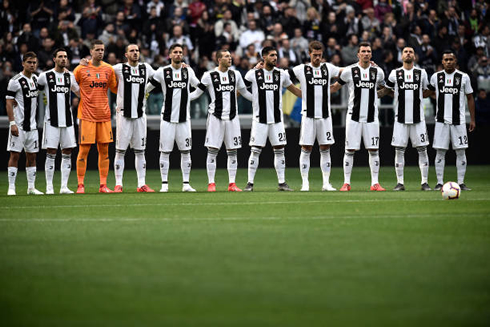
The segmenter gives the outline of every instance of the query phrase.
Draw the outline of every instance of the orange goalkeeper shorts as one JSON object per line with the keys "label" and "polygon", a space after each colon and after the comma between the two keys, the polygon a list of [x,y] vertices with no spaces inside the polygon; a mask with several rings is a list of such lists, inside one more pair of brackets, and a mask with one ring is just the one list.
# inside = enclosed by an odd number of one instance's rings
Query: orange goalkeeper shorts
{"label": "orange goalkeeper shorts", "polygon": [[109,143],[113,142],[113,135],[112,130],[111,121],[103,122],[93,122],[84,120],[80,120],[79,127],[79,144]]}

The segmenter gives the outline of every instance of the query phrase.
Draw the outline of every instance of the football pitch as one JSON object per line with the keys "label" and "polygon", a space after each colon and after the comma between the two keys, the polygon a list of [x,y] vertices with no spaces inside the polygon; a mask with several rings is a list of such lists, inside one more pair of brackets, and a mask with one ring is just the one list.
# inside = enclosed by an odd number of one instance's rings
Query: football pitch
{"label": "football pitch", "polygon": [[[410,326],[490,326],[490,166],[469,166],[465,183],[474,190],[462,193],[460,200],[443,201],[440,192],[421,192],[419,167],[406,167],[405,172],[406,192],[392,192],[396,179],[393,167],[381,167],[380,182],[389,192],[369,192],[370,175],[368,167],[354,167],[351,192],[321,192],[321,173],[318,168],[310,171],[310,192],[299,192],[301,181],[298,168],[288,168],[286,175],[289,185],[298,192],[277,192],[277,181],[274,169],[258,169],[254,193],[227,193],[227,172],[223,169],[217,171],[217,193],[207,193],[206,170],[192,170],[191,185],[199,191],[195,194],[181,193],[181,170],[170,170],[169,193],[137,194],[135,171],[126,169],[124,194],[98,194],[98,173],[92,170],[87,174],[86,195],[27,196],[25,172],[17,177],[17,197],[7,197],[7,172],[0,174],[0,325],[5,326]],[[159,171],[148,171],[147,183],[158,192],[160,185]],[[332,169],[332,184],[339,189],[343,179],[342,169]],[[246,169],[239,169],[237,185],[242,188],[246,185]],[[447,166],[444,180],[456,180],[455,167]],[[39,172],[37,179],[37,188],[45,191],[44,172]],[[69,188],[76,189],[76,171],[72,171]],[[431,166],[430,187],[435,186],[435,172]],[[55,191],[59,191],[59,170],[55,175]],[[108,186],[115,186],[112,170]]]}

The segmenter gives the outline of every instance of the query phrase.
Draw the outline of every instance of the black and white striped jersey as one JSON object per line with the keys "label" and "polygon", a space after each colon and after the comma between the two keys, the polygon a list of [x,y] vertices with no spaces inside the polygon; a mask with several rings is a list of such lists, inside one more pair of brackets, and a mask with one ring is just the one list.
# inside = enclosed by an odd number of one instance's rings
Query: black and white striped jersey
{"label": "black and white striped jersey", "polygon": [[238,71],[229,68],[226,72],[222,72],[217,68],[215,69],[204,73],[201,82],[208,90],[211,100],[208,111],[216,117],[223,120],[231,120],[237,116],[237,90],[246,91],[246,87],[243,79],[241,75]]}
{"label": "black and white striped jersey", "polygon": [[134,67],[126,63],[121,63],[113,66],[118,81],[117,104],[117,110],[123,111],[124,118],[137,118],[142,117],[145,112],[146,107],[145,94],[145,88],[148,81],[154,74],[155,72],[149,64],[145,63],[139,63]]}
{"label": "black and white striped jersey", "polygon": [[310,62],[309,64],[302,64],[295,67],[292,70],[296,78],[299,80],[302,93],[302,113],[304,117],[315,118],[327,118],[331,116],[330,99],[330,81],[333,77],[337,77],[340,71],[338,67],[328,63],[322,63],[317,67],[313,67]]}
{"label": "black and white striped jersey", "polygon": [[378,122],[378,99],[377,94],[378,86],[384,86],[384,71],[379,67],[370,67],[363,69],[358,63],[345,67],[338,81],[341,85],[348,84],[349,94],[348,109],[347,118],[357,122]]}
{"label": "black and white striped jersey", "polygon": [[60,73],[55,71],[55,69],[51,69],[51,70],[41,73],[38,80],[39,89],[44,90],[47,100],[47,104],[45,108],[45,121],[54,127],[68,127],[73,125],[73,117],[71,105],[71,92],[79,92],[79,86],[72,72],[64,72]]}
{"label": "black and white striped jersey", "polygon": [[37,116],[38,100],[38,90],[37,77],[33,74],[30,79],[22,73],[19,73],[12,78],[8,83],[6,99],[12,99],[17,102],[17,106],[14,107],[14,118],[17,125],[25,131],[29,131],[37,129],[37,124],[36,120]]}
{"label": "black and white striped jersey", "polygon": [[192,68],[188,67],[176,69],[171,66],[173,65],[167,65],[167,66],[159,68],[154,75],[149,81],[153,86],[150,90],[156,86],[161,85],[164,98],[162,109],[162,119],[167,122],[176,123],[184,122],[190,119],[190,86],[197,87],[200,83]]}
{"label": "black and white striped jersey", "polygon": [[394,90],[395,120],[400,123],[409,124],[415,124],[425,120],[424,110],[422,105],[423,97],[423,91],[428,88],[428,77],[426,72],[424,69],[414,68],[407,70],[402,67],[391,71],[386,86]]}
{"label": "black and white striped jersey", "polygon": [[254,119],[259,122],[265,124],[271,124],[281,122],[283,118],[282,103],[282,94],[283,88],[289,87],[292,83],[287,71],[275,67],[270,71],[263,69],[253,69],[248,72],[244,79],[252,84],[252,91],[253,99],[252,103]]}
{"label": "black and white striped jersey", "polygon": [[429,88],[430,89],[436,92],[436,103],[437,101],[436,118],[437,122],[455,125],[465,124],[466,122],[465,117],[466,95],[473,93],[473,91],[469,77],[467,74],[456,69],[453,73],[449,74],[444,71],[439,71],[431,76]]}

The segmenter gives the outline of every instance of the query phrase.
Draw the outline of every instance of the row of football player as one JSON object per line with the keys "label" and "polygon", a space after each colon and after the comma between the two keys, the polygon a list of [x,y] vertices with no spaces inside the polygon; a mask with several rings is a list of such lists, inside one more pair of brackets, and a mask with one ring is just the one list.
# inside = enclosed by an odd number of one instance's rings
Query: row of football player
{"label": "row of football player", "polygon": [[[236,100],[238,92],[253,103],[254,118],[250,138],[251,153],[248,164],[248,182],[244,190],[252,192],[260,154],[268,139],[274,149],[274,162],[280,191],[292,191],[285,181],[285,164],[284,149],[286,138],[282,117],[282,93],[283,87],[302,99],[303,114],[300,142],[301,148],[300,165],[303,191],[309,191],[308,174],[312,147],[316,139],[320,146],[323,181],[322,190],[335,191],[329,181],[330,169],[330,146],[334,144],[330,108],[330,95],[347,83],[349,94],[344,162],[344,183],[340,190],[349,191],[354,155],[362,141],[369,154],[371,173],[371,191],[385,191],[378,181],[379,167],[379,130],[377,98],[389,94],[395,97],[395,121],[392,145],[396,147],[395,168],[398,182],[394,190],[404,190],[403,170],[405,149],[409,140],[418,151],[422,190],[430,190],[428,183],[428,157],[426,148],[429,144],[421,101],[425,97],[436,94],[437,107],[434,146],[437,150],[436,162],[437,190],[443,183],[444,159],[450,141],[457,154],[458,182],[465,191],[464,178],[466,166],[465,149],[468,145],[465,121],[465,95],[468,100],[471,119],[469,130],[475,129],[474,102],[468,76],[458,70],[455,53],[444,53],[442,62],[445,70],[433,74],[430,84],[425,70],[414,67],[414,52],[412,47],[405,47],[402,53],[403,67],[393,70],[385,83],[383,71],[371,63],[371,46],[366,43],[359,44],[358,63],[341,69],[323,61],[323,44],[314,41],[309,44],[310,64],[296,66],[288,72],[276,68],[277,51],[269,46],[262,50],[263,64],[248,72],[243,80],[238,72],[230,68],[232,61],[229,51],[217,51],[218,68],[204,74],[201,81],[197,79],[192,69],[182,64],[182,47],[176,44],[169,49],[171,64],[155,71],[147,64],[139,63],[139,48],[130,44],[126,49],[127,63],[111,67],[102,61],[105,46],[96,40],[91,49],[92,61],[77,67],[73,74],[64,71],[67,64],[66,52],[59,48],[54,55],[55,69],[41,74],[38,81],[33,74],[36,64],[35,54],[24,55],[24,71],[12,79],[8,88],[7,105],[11,129],[8,149],[11,153],[9,164],[9,194],[15,194],[15,180],[18,155],[24,146],[27,154],[28,193],[41,194],[34,186],[35,170],[35,154],[38,150],[35,117],[26,124],[27,111],[36,105],[32,99],[28,106],[24,103],[37,96],[38,85],[48,85],[43,147],[48,149],[46,164],[47,193],[54,193],[52,183],[56,150],[60,144],[62,151],[62,185],[60,193],[72,193],[67,187],[71,159],[69,154],[76,145],[69,103],[70,89],[81,96],[78,115],[80,121],[79,154],[77,159],[78,193],[84,193],[84,179],[87,156],[91,144],[97,143],[99,152],[100,193],[112,193],[106,184],[108,169],[107,146],[112,140],[107,92],[110,88],[117,96],[116,156],[114,162],[116,182],[115,192],[123,192],[124,155],[129,145],[135,150],[139,192],[154,192],[145,182],[146,117],[144,113],[145,95],[156,87],[161,87],[164,97],[160,134],[160,168],[162,181],[161,192],[168,192],[169,156],[176,142],[180,150],[184,192],[196,191],[189,184],[191,164],[190,152],[192,143],[189,112],[189,102],[198,97],[207,89],[211,97],[205,145],[208,149],[207,168],[209,182],[208,191],[215,191],[216,156],[224,141],[228,155],[229,191],[241,191],[235,184],[237,165],[237,151],[241,146],[240,126]],[[291,81],[292,77],[301,83],[298,89]],[[332,77],[337,77],[337,81],[331,86]],[[197,88],[190,94],[190,85]]]}

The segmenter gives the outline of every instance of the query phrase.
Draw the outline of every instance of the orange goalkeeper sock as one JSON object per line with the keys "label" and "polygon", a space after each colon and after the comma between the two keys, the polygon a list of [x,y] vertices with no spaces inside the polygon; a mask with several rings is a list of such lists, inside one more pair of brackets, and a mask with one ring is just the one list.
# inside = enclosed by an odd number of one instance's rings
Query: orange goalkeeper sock
{"label": "orange goalkeeper sock", "polygon": [[84,179],[86,171],[87,161],[88,156],[91,146],[91,144],[80,144],[79,146],[79,150],[77,158],[77,170],[78,184],[84,184]]}
{"label": "orange goalkeeper sock", "polygon": [[108,146],[110,145],[107,143],[101,143],[103,144],[98,143],[97,145],[98,149],[99,157],[98,163],[100,180],[100,185],[101,185],[107,184],[107,178],[109,171],[109,166],[110,164]]}

